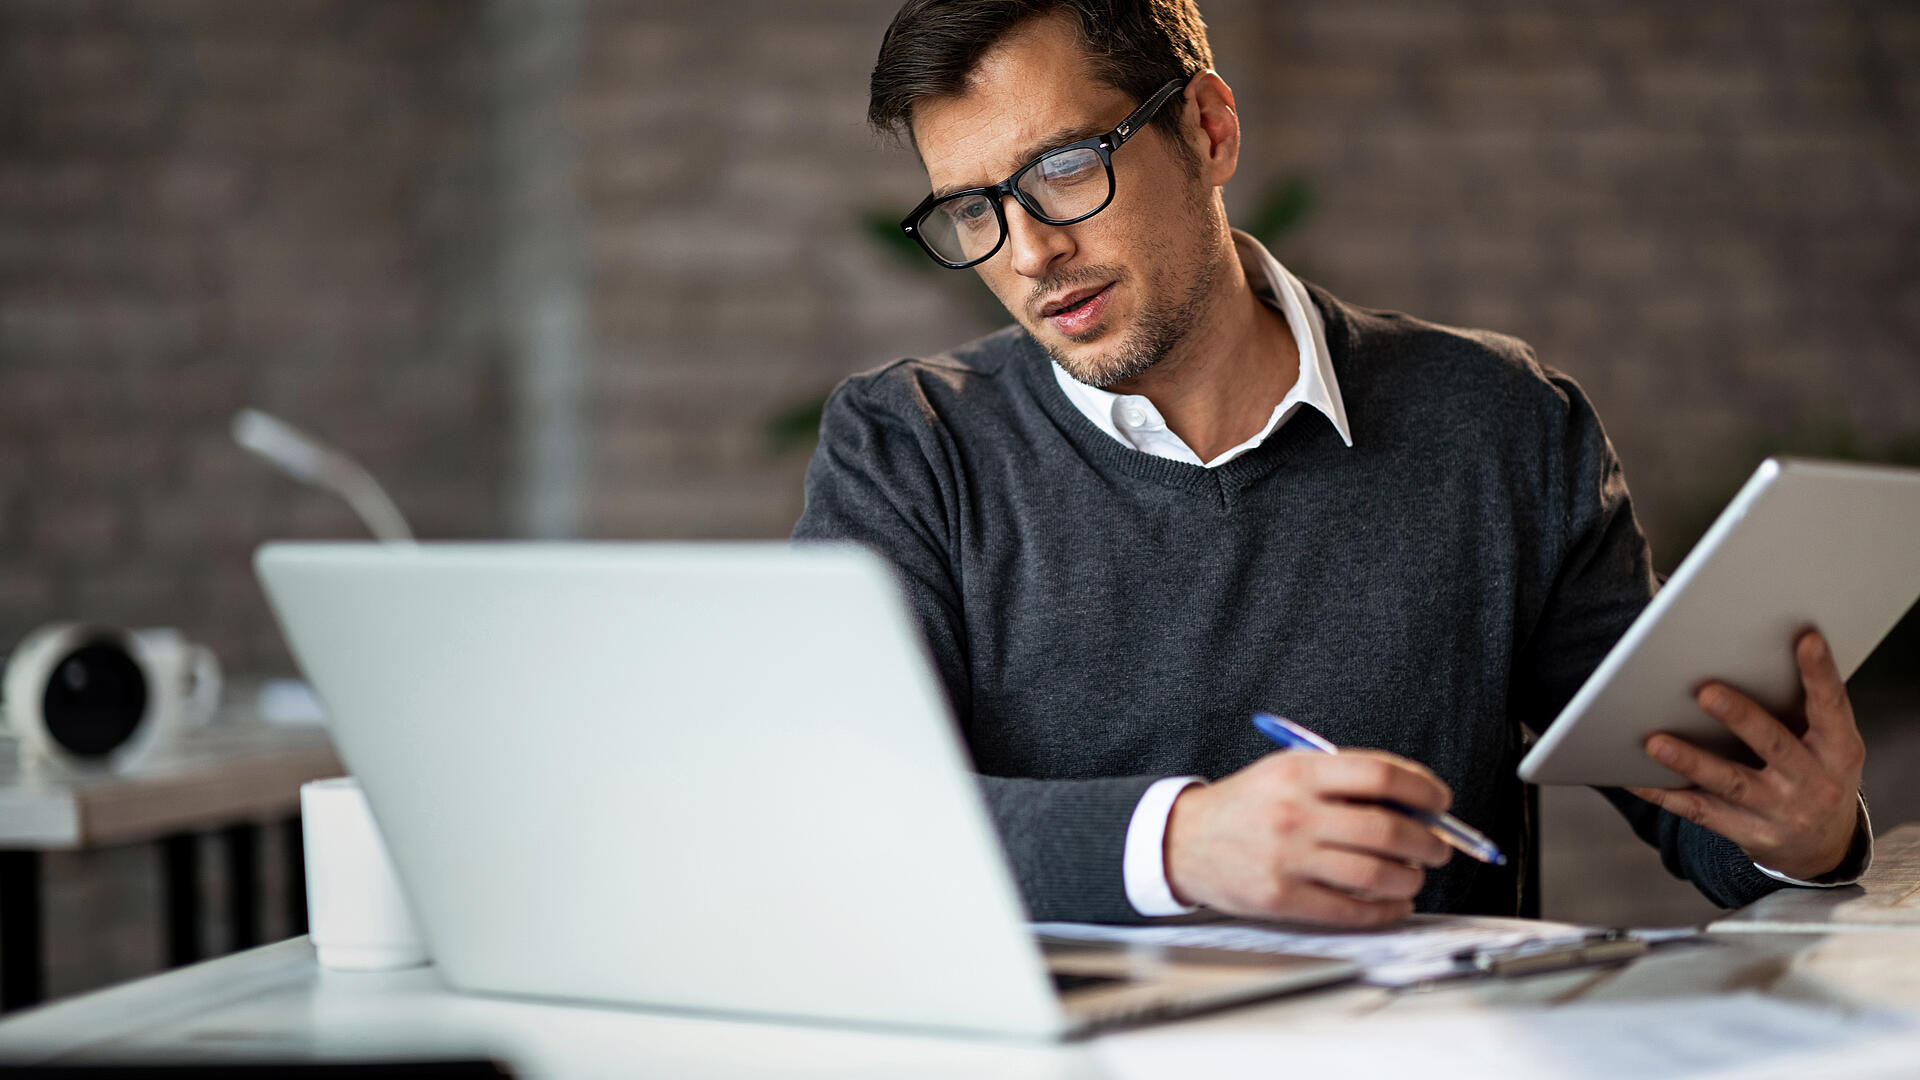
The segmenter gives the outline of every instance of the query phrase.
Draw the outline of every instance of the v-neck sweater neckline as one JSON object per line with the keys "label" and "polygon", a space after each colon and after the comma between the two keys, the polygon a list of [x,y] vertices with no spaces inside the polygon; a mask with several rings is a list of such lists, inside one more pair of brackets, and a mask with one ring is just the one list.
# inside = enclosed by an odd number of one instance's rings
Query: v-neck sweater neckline
{"label": "v-neck sweater neckline", "polygon": [[[1065,394],[1052,374],[1051,359],[1030,333],[1019,334],[1020,351],[1013,363],[1025,385],[1065,436],[1097,466],[1231,505],[1234,496],[1262,480],[1281,465],[1317,448],[1312,433],[1329,435],[1334,449],[1347,450],[1332,423],[1315,409],[1302,410],[1322,420],[1320,425],[1302,424],[1299,414],[1273,431],[1260,445],[1221,465],[1210,467],[1162,457],[1123,445],[1099,429]],[[1308,284],[1308,291],[1324,318],[1330,366],[1338,368],[1349,351],[1352,330],[1336,304],[1326,303],[1317,288]]]}

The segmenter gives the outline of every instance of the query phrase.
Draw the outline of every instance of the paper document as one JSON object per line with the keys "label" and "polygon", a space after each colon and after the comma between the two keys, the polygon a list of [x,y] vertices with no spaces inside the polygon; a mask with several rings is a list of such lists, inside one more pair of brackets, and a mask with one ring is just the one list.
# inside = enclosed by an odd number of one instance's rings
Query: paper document
{"label": "paper document", "polygon": [[[1105,1036],[1094,1044],[1097,1059],[1115,1080],[1142,1080],[1170,1076],[1231,1080],[1284,1076],[1336,1078],[1374,1076],[1444,1080],[1523,1078],[1530,1080],[1712,1080],[1809,1080],[1834,1076],[1912,1077],[1916,1028],[1912,1017],[1884,1011],[1860,1011],[1794,1004],[1748,992],[1537,1008],[1462,1008],[1400,1016],[1387,1009],[1354,1021],[1250,1026],[1239,1030],[1173,1025]],[[1840,1068],[1841,1062],[1859,1062],[1857,1071]]]}
{"label": "paper document", "polygon": [[1207,948],[1346,959],[1362,967],[1364,981],[1378,986],[1399,987],[1470,971],[1454,956],[1463,950],[1506,948],[1534,941],[1577,940],[1588,929],[1567,923],[1509,918],[1435,915],[1414,915],[1385,929],[1343,931],[1241,921],[1177,925],[1123,926],[1053,922],[1032,924],[1035,934],[1061,939]]}

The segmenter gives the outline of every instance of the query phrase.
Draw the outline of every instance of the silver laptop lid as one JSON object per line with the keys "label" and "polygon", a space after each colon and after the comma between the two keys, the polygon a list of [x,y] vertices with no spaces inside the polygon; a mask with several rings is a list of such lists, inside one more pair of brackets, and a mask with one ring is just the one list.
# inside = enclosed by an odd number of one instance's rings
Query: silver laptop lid
{"label": "silver laptop lid", "polygon": [[288,543],[263,547],[255,563],[296,657],[325,702],[341,757],[363,785],[444,978],[463,989],[666,1006],[1045,1035],[1067,1028],[959,740],[890,568],[865,550],[839,545],[382,545]]}

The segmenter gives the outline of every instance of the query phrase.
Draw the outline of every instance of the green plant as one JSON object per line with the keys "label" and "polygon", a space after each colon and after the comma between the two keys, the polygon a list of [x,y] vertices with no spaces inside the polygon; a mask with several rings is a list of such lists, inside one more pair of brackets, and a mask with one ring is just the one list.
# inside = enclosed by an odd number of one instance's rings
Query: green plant
{"label": "green plant", "polygon": [[1313,186],[1304,176],[1294,175],[1281,179],[1269,188],[1261,202],[1257,204],[1248,220],[1246,230],[1270,248],[1276,246],[1280,240],[1302,226],[1314,207],[1316,198]]}
{"label": "green plant", "polygon": [[824,411],[826,396],[821,394],[781,408],[766,418],[763,431],[769,455],[780,456],[804,447],[810,451],[816,439]]}

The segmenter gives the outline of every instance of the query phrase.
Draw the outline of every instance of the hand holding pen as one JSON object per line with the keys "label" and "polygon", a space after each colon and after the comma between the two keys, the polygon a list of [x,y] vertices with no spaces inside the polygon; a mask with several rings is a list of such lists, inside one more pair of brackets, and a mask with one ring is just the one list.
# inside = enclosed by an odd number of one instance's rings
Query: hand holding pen
{"label": "hand holding pen", "polygon": [[[1441,841],[1479,861],[1493,865],[1505,865],[1507,858],[1490,839],[1450,814],[1428,810],[1388,799],[1379,801],[1382,806],[1408,817],[1425,827]],[[1255,712],[1252,723],[1259,731],[1284,749],[1331,754],[1339,752],[1333,744],[1298,724],[1270,713]]]}
{"label": "hand holding pen", "polygon": [[1446,863],[1453,850],[1406,811],[1445,813],[1452,793],[1430,770],[1415,762],[1381,751],[1348,749],[1335,753],[1272,752],[1226,778],[1181,790],[1169,814],[1163,846],[1165,875],[1174,900],[1244,917],[1356,927],[1388,924],[1412,912],[1412,898],[1423,886],[1425,869]]}

